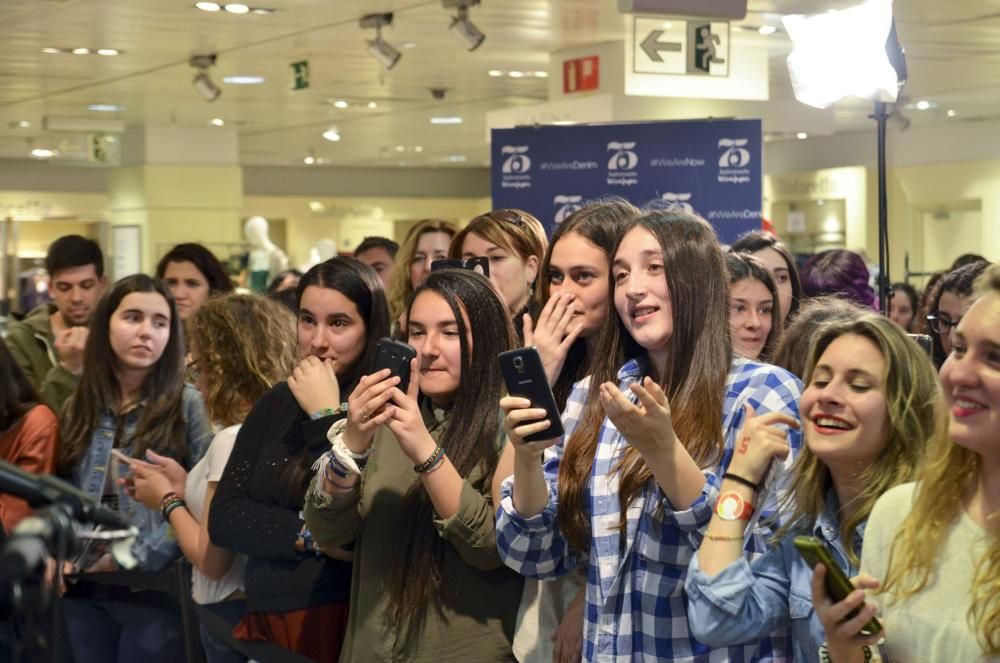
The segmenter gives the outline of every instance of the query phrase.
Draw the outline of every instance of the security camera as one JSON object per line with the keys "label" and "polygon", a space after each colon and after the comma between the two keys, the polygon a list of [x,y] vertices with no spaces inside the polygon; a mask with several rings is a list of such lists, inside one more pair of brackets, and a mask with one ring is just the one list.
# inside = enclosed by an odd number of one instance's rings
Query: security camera
{"label": "security camera", "polygon": [[441,100],[445,98],[448,89],[442,88],[431,88],[430,92],[433,98],[437,100]]}

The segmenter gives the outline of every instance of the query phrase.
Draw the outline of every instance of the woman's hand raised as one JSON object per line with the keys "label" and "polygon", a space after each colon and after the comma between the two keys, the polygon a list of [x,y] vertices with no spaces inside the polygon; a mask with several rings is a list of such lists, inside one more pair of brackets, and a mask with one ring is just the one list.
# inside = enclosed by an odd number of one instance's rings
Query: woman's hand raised
{"label": "woman's hand raised", "polygon": [[424,462],[433,454],[437,444],[431,437],[424,423],[418,400],[419,394],[419,357],[410,361],[411,378],[406,393],[402,392],[396,385],[389,390],[389,395],[393,405],[391,414],[386,423],[395,436],[404,454],[416,465]]}
{"label": "woman's hand raised", "polygon": [[533,323],[529,314],[524,314],[524,340],[526,348],[533,346],[538,350],[550,387],[554,385],[560,375],[570,348],[584,328],[582,322],[573,322],[576,298],[572,293],[560,292],[551,297],[541,311],[537,323]]}
{"label": "woman's hand raised", "polygon": [[727,470],[755,484],[760,483],[773,459],[785,459],[791,450],[787,440],[787,431],[776,427],[780,424],[797,429],[801,426],[793,416],[778,412],[771,412],[756,417],[754,409],[748,404],[744,404],[744,422],[737,437],[737,444]]}
{"label": "woman's hand raised", "polygon": [[311,415],[328,408],[334,410],[339,409],[341,404],[339,384],[334,369],[332,360],[323,360],[314,356],[310,356],[303,359],[294,369],[287,382],[292,393],[302,410]]}
{"label": "woman's hand raised", "polygon": [[513,445],[517,456],[524,458],[537,458],[541,457],[545,449],[558,442],[558,436],[550,439],[532,442],[526,442],[524,438],[543,431],[549,428],[551,424],[546,418],[547,413],[545,409],[532,407],[531,401],[523,397],[511,396],[505,396],[500,401],[500,406],[505,414],[502,425],[506,435]]}
{"label": "woman's hand raised", "polygon": [[676,442],[676,435],[673,429],[670,407],[666,396],[661,387],[651,378],[647,376],[642,381],[631,384],[630,389],[638,397],[639,405],[633,404],[618,388],[614,383],[608,382],[600,385],[600,399],[608,417],[629,444],[634,447],[644,456],[648,453],[670,449]]}
{"label": "woman's hand raised", "polygon": [[[374,433],[378,426],[389,421],[393,415],[394,406],[390,403],[393,389],[399,382],[399,377],[391,375],[391,371],[387,368],[361,378],[348,400],[348,411],[347,424],[344,436],[344,444],[355,453],[364,453],[372,443]],[[417,376],[413,375],[410,381],[415,381]]]}

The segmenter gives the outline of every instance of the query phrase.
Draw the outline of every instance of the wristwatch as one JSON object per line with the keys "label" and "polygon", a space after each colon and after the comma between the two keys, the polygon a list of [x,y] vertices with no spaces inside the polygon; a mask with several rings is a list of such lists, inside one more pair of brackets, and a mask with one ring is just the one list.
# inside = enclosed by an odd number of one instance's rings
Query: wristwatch
{"label": "wristwatch", "polygon": [[749,520],[754,510],[753,505],[748,502],[739,494],[731,490],[720,495],[717,501],[715,510],[717,515],[722,519],[728,521]]}

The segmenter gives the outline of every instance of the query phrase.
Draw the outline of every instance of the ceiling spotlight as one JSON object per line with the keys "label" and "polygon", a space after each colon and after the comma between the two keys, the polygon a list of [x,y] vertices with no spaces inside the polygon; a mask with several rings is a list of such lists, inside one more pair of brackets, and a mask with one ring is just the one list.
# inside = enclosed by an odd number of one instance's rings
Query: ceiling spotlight
{"label": "ceiling spotlight", "polygon": [[479,47],[485,39],[485,35],[468,19],[468,8],[479,4],[481,0],[442,0],[442,6],[447,9],[456,8],[458,13],[453,19],[449,29],[465,46],[468,51],[473,51]]}
{"label": "ceiling spotlight", "polygon": [[213,118],[208,122],[214,126],[219,127],[225,126],[225,122],[224,119],[220,118]]}
{"label": "ceiling spotlight", "polygon": [[46,47],[41,49],[41,53],[52,54],[61,54],[63,51],[63,49],[52,47]]}
{"label": "ceiling spotlight", "polygon": [[232,76],[227,76],[222,79],[225,84],[246,85],[255,85],[262,84],[265,80],[262,76],[242,75],[236,75]]}
{"label": "ceiling spotlight", "polygon": [[359,21],[360,28],[375,28],[375,39],[367,41],[367,50],[386,70],[390,70],[397,64],[401,57],[401,53],[384,40],[381,35],[382,26],[392,25],[393,16],[391,12],[380,14],[368,14]]}
{"label": "ceiling spotlight", "polygon": [[437,116],[430,118],[430,123],[434,125],[443,125],[462,124],[464,119],[460,116]]}
{"label": "ceiling spotlight", "polygon": [[221,9],[221,5],[215,2],[197,2],[194,6],[198,9],[203,11],[210,12],[216,12]]}
{"label": "ceiling spotlight", "polygon": [[916,109],[921,110],[929,110],[932,106],[930,102],[926,100],[921,100],[916,103]]}
{"label": "ceiling spotlight", "polygon": [[322,135],[324,139],[333,142],[337,142],[341,140],[341,136],[339,132],[336,128],[329,128],[328,130],[324,131]]}
{"label": "ceiling spotlight", "polygon": [[311,153],[302,160],[305,165],[316,165],[317,161],[316,157]]}
{"label": "ceiling spotlight", "polygon": [[502,77],[505,73],[501,70],[497,70],[493,69],[495,70],[489,70],[487,74],[491,77]]}
{"label": "ceiling spotlight", "polygon": [[250,9],[247,5],[239,3],[230,3],[223,6],[226,12],[237,14],[244,14],[249,13]]}
{"label": "ceiling spotlight", "polygon": [[947,116],[950,117],[955,117],[956,115],[956,111],[952,109],[949,109],[947,112]]}
{"label": "ceiling spotlight", "polygon": [[116,104],[108,104],[97,103],[88,105],[88,110],[96,112],[121,112],[125,110],[124,106]]}
{"label": "ceiling spotlight", "polygon": [[199,71],[192,81],[193,85],[198,92],[207,102],[211,102],[217,99],[221,94],[221,89],[213,82],[208,74],[208,70],[216,63],[217,54],[193,55],[189,61],[189,65]]}
{"label": "ceiling spotlight", "polygon": [[808,134],[805,132],[799,132],[796,134],[796,138],[800,140],[804,140],[808,138]]}
{"label": "ceiling spotlight", "polygon": [[8,126],[15,128],[31,128],[31,122],[26,120],[21,120],[12,123]]}

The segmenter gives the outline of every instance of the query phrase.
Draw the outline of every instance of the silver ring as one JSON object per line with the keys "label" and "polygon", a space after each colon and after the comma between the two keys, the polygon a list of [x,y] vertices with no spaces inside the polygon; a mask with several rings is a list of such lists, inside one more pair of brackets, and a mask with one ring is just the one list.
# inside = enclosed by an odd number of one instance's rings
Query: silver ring
{"label": "silver ring", "polygon": [[365,410],[363,407],[361,411],[361,416],[362,420],[367,420],[369,419],[369,415]]}

